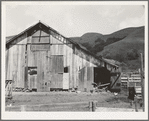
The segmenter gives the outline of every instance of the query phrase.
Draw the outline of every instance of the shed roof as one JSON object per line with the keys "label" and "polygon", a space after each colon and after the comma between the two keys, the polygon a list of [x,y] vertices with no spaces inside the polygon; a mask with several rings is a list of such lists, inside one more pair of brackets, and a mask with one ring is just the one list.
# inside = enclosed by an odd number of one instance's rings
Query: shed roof
{"label": "shed roof", "polygon": [[42,23],[42,22],[39,21],[39,22],[32,26],[31,26],[22,32],[17,35],[9,37],[6,39],[6,46],[7,48],[10,43],[11,45],[11,41],[12,42],[16,39],[20,37],[26,33],[27,35],[27,37],[32,35],[34,33],[39,30],[41,30],[45,32],[50,34],[50,31],[52,31],[57,34],[62,36],[62,37],[66,39],[70,42],[78,47],[82,50],[91,55],[97,59],[109,64],[110,65],[115,66],[113,67],[118,67],[117,65],[107,62],[109,61],[103,60],[103,59],[96,56],[96,55],[92,53],[83,46],[80,44],[76,42],[75,42],[69,38],[67,38],[65,37],[55,30],[47,25]]}

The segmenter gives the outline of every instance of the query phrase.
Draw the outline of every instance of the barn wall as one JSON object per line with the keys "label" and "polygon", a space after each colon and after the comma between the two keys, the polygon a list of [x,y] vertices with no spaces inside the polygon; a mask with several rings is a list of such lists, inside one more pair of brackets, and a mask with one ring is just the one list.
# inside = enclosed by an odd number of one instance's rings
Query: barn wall
{"label": "barn wall", "polygon": [[[25,54],[26,49],[26,45],[25,44],[27,43],[27,39],[24,39],[15,45],[11,45],[9,46],[13,46],[7,50],[6,51],[6,80],[13,80],[14,83],[12,84],[16,87],[24,87],[25,73],[25,64],[26,66],[25,58],[26,52]],[[20,39],[15,40],[17,41]]]}
{"label": "barn wall", "polygon": [[94,81],[94,67],[85,67],[81,69],[79,73],[79,81],[78,90],[81,91],[88,91],[93,90],[93,85],[92,84]]}
{"label": "barn wall", "polygon": [[[17,39],[9,45],[10,47],[6,52],[6,79],[10,80],[14,80],[14,86],[16,87],[37,88],[39,92],[40,91],[49,91],[51,87],[52,88],[74,88],[78,87],[80,79],[79,74],[80,70],[84,68],[85,67],[91,67],[104,66],[104,62],[94,57],[87,52],[86,52],[79,47],[70,42],[66,39],[51,32],[52,36],[42,31],[38,31],[31,36],[30,36],[25,39],[26,35],[27,34],[25,34]],[[82,80],[86,80],[86,81],[83,86],[83,87],[87,88],[87,86],[91,77],[88,76],[90,71],[91,72],[93,71],[88,69],[83,72],[86,74],[84,78],[82,76],[81,78]],[[33,75],[28,74],[31,68],[37,68],[34,70],[37,70],[37,74]],[[107,64],[107,68],[112,71],[117,71],[111,67],[112,66]],[[67,73],[63,72],[65,67],[69,68]],[[56,80],[58,81],[53,81]]]}
{"label": "barn wall", "polygon": [[100,62],[96,59],[88,54],[88,55],[80,49],[76,48],[72,43],[68,43],[64,44],[63,42],[58,40],[57,38],[56,40],[56,37],[51,35],[50,38],[50,45],[51,43],[50,50],[51,57],[52,55],[56,55],[58,56],[63,55],[64,61],[63,60],[64,67],[68,67],[69,68],[69,72],[68,73],[70,74],[67,74],[63,73],[63,77],[64,75],[68,75],[64,77],[70,78],[65,81],[69,80],[69,88],[76,88],[78,85],[79,77],[78,79],[78,74],[79,70],[85,67],[89,67],[93,66],[96,67],[96,65],[92,63],[100,64]]}

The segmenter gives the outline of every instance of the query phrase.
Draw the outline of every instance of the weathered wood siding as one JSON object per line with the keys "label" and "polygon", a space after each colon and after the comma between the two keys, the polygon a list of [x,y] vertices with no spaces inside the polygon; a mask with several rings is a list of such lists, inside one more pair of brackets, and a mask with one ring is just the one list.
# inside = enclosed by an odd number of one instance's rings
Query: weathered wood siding
{"label": "weathered wood siding", "polygon": [[[13,80],[14,82],[14,87],[18,87],[33,88],[37,87],[37,91],[50,91],[50,88],[75,88],[79,86],[82,81],[82,80],[86,80],[84,84],[84,81],[82,87],[86,88],[90,88],[92,87],[87,87],[89,84],[92,77],[92,75],[90,75],[91,70],[90,69],[84,70],[86,75],[83,77],[79,77],[79,71],[85,67],[90,67],[105,66],[103,61],[98,59],[94,57],[89,53],[82,49],[77,45],[57,34],[51,31],[50,34],[48,34],[40,30],[39,30],[32,35],[27,37],[27,34],[25,33],[9,44],[10,48],[6,50],[6,79],[9,80]],[[28,74],[28,68],[30,67],[37,68],[37,75],[32,76]],[[107,68],[111,71],[115,71],[112,66],[107,64]],[[68,72],[64,73],[64,67],[68,67]]]}
{"label": "weathered wood siding", "polygon": [[[25,68],[25,54],[26,46],[23,44],[27,43],[27,39],[25,39],[21,41],[12,47],[7,50],[6,51],[6,80],[13,80],[13,86],[18,87],[24,87],[25,71],[24,72]],[[10,46],[12,46],[11,44]]]}
{"label": "weathered wood siding", "polygon": [[93,90],[93,85],[92,84],[94,81],[94,68],[92,67],[85,67],[81,69],[79,73],[79,81],[78,90],[81,91],[88,91]]}

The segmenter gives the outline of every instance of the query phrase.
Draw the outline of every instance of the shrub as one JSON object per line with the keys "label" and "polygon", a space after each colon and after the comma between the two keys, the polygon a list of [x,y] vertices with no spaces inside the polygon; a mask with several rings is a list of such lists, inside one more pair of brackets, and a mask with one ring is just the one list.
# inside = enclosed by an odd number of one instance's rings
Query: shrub
{"label": "shrub", "polygon": [[127,59],[130,60],[134,60],[138,58],[139,56],[138,51],[135,49],[133,49],[128,52],[127,53]]}

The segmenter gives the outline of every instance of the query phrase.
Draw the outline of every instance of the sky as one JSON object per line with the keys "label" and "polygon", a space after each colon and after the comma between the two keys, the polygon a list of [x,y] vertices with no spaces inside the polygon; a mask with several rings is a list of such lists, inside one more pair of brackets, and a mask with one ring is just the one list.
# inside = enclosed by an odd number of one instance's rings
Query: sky
{"label": "sky", "polygon": [[54,3],[54,4],[50,2],[43,2],[43,4],[38,3],[34,4],[26,4],[22,2],[20,5],[18,1],[16,5],[14,1],[11,5],[8,1],[7,4],[4,4],[4,18],[6,25],[6,36],[14,35],[18,34],[29,27],[39,22],[39,20],[44,23],[51,27],[66,37],[74,37],[81,36],[86,33],[89,32],[94,32],[104,34],[110,34],[121,29],[129,27],[133,27],[144,26],[145,24],[145,9],[143,5],[143,4],[136,5],[118,4],[110,5],[112,4],[100,4],[100,1],[95,4],[72,4],[74,3],[68,4]]}

